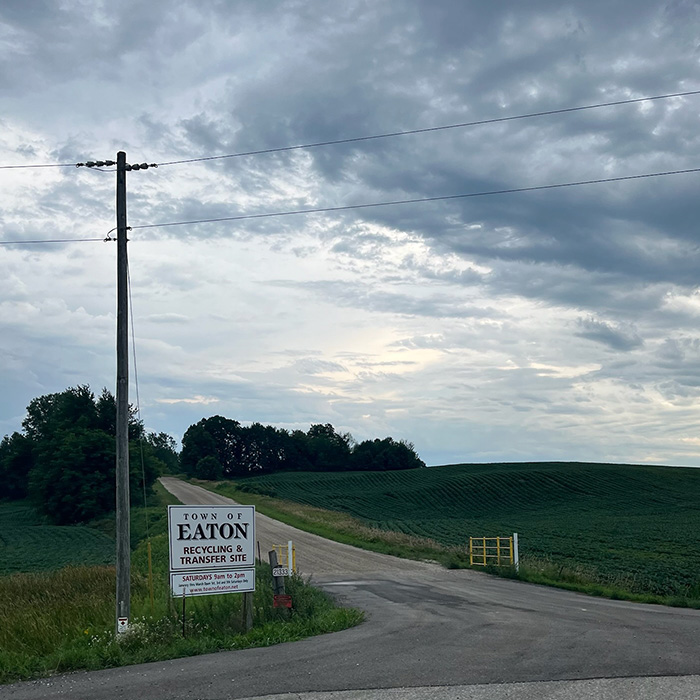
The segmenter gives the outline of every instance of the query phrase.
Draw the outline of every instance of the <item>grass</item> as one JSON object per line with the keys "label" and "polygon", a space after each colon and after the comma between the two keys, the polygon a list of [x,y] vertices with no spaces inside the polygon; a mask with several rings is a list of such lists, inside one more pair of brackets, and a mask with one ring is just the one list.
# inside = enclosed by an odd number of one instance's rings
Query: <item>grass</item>
{"label": "grass", "polygon": [[[167,505],[179,505],[180,501],[167,491],[157,480],[152,487],[152,491],[147,497],[144,505],[132,504],[130,511],[130,536],[132,549],[136,548],[138,544],[150,536],[167,533]],[[89,525],[109,536],[114,541],[116,524],[114,514],[104,518],[94,521]],[[143,499],[140,493],[139,503]]]}
{"label": "grass", "polygon": [[[5,683],[74,670],[90,670],[226,650],[269,645],[347,628],[360,622],[363,614],[356,610],[336,607],[331,598],[296,575],[287,580],[287,592],[293,596],[294,607],[292,611],[274,609],[271,572],[267,563],[256,564],[256,590],[253,597],[254,628],[248,632],[244,630],[242,595],[232,594],[192,598],[187,601],[186,636],[182,632],[181,599],[172,599],[169,594],[167,533],[163,532],[167,524],[164,493],[159,493],[159,505],[152,505],[154,518],[150,525],[154,579],[154,602],[152,608],[148,583],[147,542],[141,542],[132,553],[132,610],[130,632],[116,637],[113,631],[115,570],[110,566],[66,567],[58,570],[15,574],[0,577],[0,599],[3,603],[0,631],[0,682]],[[99,524],[103,530],[109,530],[109,520]]]}
{"label": "grass", "polygon": [[466,547],[469,536],[506,536],[515,531],[520,534],[521,554],[520,579],[611,597],[700,607],[700,546],[694,533],[700,529],[700,506],[696,498],[700,485],[700,471],[691,469],[622,465],[564,463],[520,463],[516,464],[458,465],[402,472],[346,473],[285,473],[221,483],[215,487],[217,491],[256,505],[262,512],[299,527],[351,544],[406,557],[434,560],[452,567],[466,566]]}
{"label": "grass", "polygon": [[452,568],[468,565],[468,557],[462,548],[444,545],[432,539],[383,529],[368,525],[359,519],[344,513],[276,498],[252,492],[246,485],[243,489],[237,488],[238,483],[220,482],[213,485],[208,482],[196,481],[199,485],[214,490],[239,502],[255,506],[261,513],[292,526],[332,540],[356,546],[373,551],[409,559],[417,559],[436,562]]}

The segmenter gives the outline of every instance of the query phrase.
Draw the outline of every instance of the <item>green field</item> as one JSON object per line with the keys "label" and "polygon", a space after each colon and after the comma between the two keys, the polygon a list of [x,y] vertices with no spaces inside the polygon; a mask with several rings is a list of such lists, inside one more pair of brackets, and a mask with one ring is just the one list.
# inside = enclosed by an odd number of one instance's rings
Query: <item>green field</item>
{"label": "green field", "polygon": [[0,504],[0,574],[47,571],[70,565],[101,565],[113,563],[115,551],[114,539],[97,530],[82,526],[55,526],[44,523],[29,504],[23,500]]}
{"label": "green field", "polygon": [[399,472],[285,473],[237,481],[238,488],[308,505],[340,511],[355,516],[371,527],[431,538],[445,545],[466,547],[469,536],[505,536],[518,531],[522,561],[576,573],[581,577],[635,592],[667,596],[700,597],[700,469],[576,463],[516,463],[510,464],[457,465]]}

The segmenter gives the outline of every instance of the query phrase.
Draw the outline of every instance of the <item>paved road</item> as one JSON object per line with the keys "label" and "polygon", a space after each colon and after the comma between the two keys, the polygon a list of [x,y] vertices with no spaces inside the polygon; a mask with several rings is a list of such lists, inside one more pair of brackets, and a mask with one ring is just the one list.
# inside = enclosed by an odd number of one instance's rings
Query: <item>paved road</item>
{"label": "paved road", "polygon": [[[264,649],[239,651],[69,676],[1,688],[0,697],[22,700],[64,697],[91,700],[126,698],[130,700],[248,698],[281,694],[283,698],[351,700],[460,698],[477,700],[595,698],[675,698],[700,698],[700,612],[611,601],[487,576],[475,572],[445,570],[431,564],[411,562],[334,544],[258,515],[257,528],[263,550],[274,540],[294,539],[301,571],[346,603],[366,610],[367,622],[347,631]],[[223,503],[224,498],[168,478],[164,485],[185,502]]]}

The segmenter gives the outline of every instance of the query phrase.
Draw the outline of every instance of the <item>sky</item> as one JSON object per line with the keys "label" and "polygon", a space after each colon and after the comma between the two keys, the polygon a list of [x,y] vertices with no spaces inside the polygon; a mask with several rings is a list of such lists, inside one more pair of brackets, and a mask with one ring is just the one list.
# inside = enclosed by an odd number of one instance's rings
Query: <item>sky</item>
{"label": "sky", "polygon": [[[6,0],[0,6],[0,165],[58,165],[112,159],[123,149],[129,163],[158,163],[161,167],[127,173],[129,262],[139,406],[146,428],[181,438],[188,426],[213,414],[292,430],[327,422],[359,441],[384,436],[410,441],[427,464],[548,460],[700,465],[700,282],[698,173],[347,210],[151,228],[138,226],[499,191],[700,168],[699,94],[385,138],[188,163],[169,162],[371,136],[700,90],[700,5],[694,0],[467,2],[463,0],[288,0],[259,2]],[[116,243],[102,241],[115,224],[115,173],[86,167],[0,168],[0,242],[98,238],[68,243],[0,245],[0,436],[20,429],[27,404],[36,397],[86,383],[96,392],[115,388]],[[138,398],[132,356],[130,400]]]}

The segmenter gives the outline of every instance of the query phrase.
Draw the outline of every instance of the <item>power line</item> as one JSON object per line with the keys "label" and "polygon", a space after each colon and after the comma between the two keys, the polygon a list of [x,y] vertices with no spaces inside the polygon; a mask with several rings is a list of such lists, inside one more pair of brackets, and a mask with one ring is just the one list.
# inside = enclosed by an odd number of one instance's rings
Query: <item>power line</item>
{"label": "power line", "polygon": [[700,90],[615,101],[530,113],[504,117],[493,118],[453,124],[371,135],[274,148],[247,151],[238,153],[178,160],[158,163],[159,166],[164,166],[233,158],[282,152],[381,139],[409,135],[433,132],[540,117],[629,104],[680,97],[696,95],[700,94]]}
{"label": "power line", "polygon": [[76,163],[67,164],[37,164],[15,165],[0,165],[0,169],[18,169],[41,168],[66,167],[76,167]]}
{"label": "power line", "polygon": [[[440,131],[540,117],[637,103],[698,95],[700,90],[689,91],[615,101],[551,110],[446,125],[383,133],[379,134],[280,147],[247,151],[237,153],[169,161],[151,165],[151,167],[173,165],[266,154],[358,142],[375,140],[394,137]],[[22,169],[66,167],[79,167],[91,164],[81,163],[54,164],[0,165],[0,169]],[[110,170],[103,172],[114,172]]]}
{"label": "power line", "polygon": [[[129,226],[128,230],[159,228],[163,227],[246,220],[319,213],[326,213],[382,207],[481,197],[558,189],[588,185],[609,183],[695,173],[700,173],[700,168],[692,168],[643,174],[585,180],[572,182],[484,191],[427,197],[328,207],[242,215],[204,219]],[[112,229],[104,238],[89,238],[59,239],[0,241],[0,245],[16,245],[50,243],[95,242],[107,242],[115,240],[109,236],[116,229]]]}
{"label": "power line", "polygon": [[34,244],[57,243],[93,242],[105,242],[113,239],[102,237],[100,238],[79,238],[57,239],[20,240],[6,241],[0,241],[0,245],[17,245]]}
{"label": "power line", "polygon": [[[109,167],[115,165],[115,161],[109,160],[104,161],[93,161],[73,163],[55,164],[37,164],[15,165],[0,165],[0,169],[19,169],[40,168],[63,167],[73,167],[77,168],[86,167],[91,171],[108,172],[116,172],[117,169]],[[126,171],[137,170],[144,170],[150,168],[158,168],[157,164],[141,163],[143,164],[127,164]],[[106,169],[104,166],[108,166]]]}
{"label": "power line", "polygon": [[582,181],[525,187],[437,196],[431,197],[388,201],[331,207],[327,207],[243,215],[195,220],[170,222],[154,224],[138,225],[129,227],[134,230],[184,225],[280,217],[304,214],[325,213],[389,206],[461,199],[546,190],[587,185],[617,182],[632,180],[700,172],[700,168],[689,169],[616,177],[596,179]]}
{"label": "power line", "polygon": [[[83,163],[65,163],[61,164],[36,164],[14,165],[0,165],[0,169],[22,169],[45,168],[55,168],[72,167],[79,168],[88,164]],[[113,172],[117,169],[111,169],[107,170],[103,168],[95,167],[93,165],[87,169],[103,172]]]}

